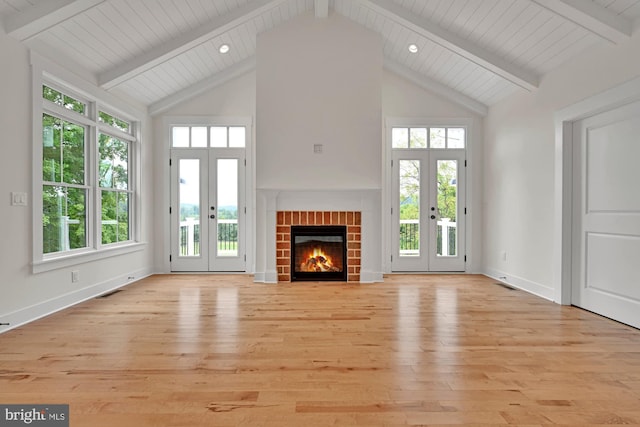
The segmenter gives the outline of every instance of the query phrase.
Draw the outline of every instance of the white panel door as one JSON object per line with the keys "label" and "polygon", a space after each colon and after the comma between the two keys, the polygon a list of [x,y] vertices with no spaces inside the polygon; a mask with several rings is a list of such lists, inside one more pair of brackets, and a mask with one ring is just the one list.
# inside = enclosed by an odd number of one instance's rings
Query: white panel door
{"label": "white panel door", "polygon": [[640,326],[640,169],[637,164],[640,157],[640,103],[635,103],[574,123],[574,195],[572,304],[636,327]]}

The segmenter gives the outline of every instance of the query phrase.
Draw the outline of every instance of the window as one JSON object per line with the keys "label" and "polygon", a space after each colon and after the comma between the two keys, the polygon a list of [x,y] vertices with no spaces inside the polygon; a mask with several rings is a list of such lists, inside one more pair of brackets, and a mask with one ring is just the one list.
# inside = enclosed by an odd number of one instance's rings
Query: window
{"label": "window", "polygon": [[137,122],[120,114],[114,114],[98,100],[76,95],[73,90],[57,84],[46,82],[42,85],[41,116],[42,141],[41,150],[41,205],[36,203],[35,217],[41,219],[42,231],[40,242],[34,240],[36,247],[34,264],[72,256],[98,252],[135,242],[134,204],[135,184],[135,160],[138,144],[136,134]]}
{"label": "window", "polygon": [[464,149],[466,145],[466,128],[462,127],[392,127],[392,148],[397,149]]}
{"label": "window", "polygon": [[200,126],[173,126],[171,130],[171,144],[172,148],[204,148],[208,147],[217,148],[244,148],[246,144],[246,126],[212,126],[208,127]]}

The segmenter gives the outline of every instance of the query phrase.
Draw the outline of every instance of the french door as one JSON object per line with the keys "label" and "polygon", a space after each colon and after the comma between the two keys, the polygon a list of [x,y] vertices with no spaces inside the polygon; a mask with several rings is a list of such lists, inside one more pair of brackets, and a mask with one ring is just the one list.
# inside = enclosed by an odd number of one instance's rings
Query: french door
{"label": "french door", "polygon": [[391,263],[392,271],[399,272],[426,271],[465,271],[465,150],[415,150],[393,149],[392,154],[392,254]]}
{"label": "french door", "polygon": [[245,244],[245,183],[244,148],[230,148],[188,148],[171,150],[171,271],[246,271]]}

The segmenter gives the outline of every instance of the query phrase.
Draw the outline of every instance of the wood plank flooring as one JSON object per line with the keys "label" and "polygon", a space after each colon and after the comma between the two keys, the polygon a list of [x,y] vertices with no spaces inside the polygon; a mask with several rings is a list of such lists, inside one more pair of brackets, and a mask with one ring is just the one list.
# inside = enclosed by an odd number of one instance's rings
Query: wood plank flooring
{"label": "wood plank flooring", "polygon": [[580,426],[623,424],[640,425],[640,331],[575,308],[560,306],[521,291],[505,289],[482,275],[390,275],[385,283],[361,285],[337,283],[254,284],[250,276],[168,275],[149,277],[109,297],[92,300],[0,336],[0,403],[70,403],[72,427],[89,426],[309,426],[506,425],[537,426],[557,424]]}

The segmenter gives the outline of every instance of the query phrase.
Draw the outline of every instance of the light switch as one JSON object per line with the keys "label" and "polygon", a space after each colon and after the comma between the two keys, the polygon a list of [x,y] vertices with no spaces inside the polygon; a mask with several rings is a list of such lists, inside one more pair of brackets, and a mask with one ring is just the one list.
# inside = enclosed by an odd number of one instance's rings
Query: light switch
{"label": "light switch", "polygon": [[21,192],[12,192],[11,195],[11,204],[14,206],[27,206],[27,193]]}
{"label": "light switch", "polygon": [[323,151],[323,145],[321,144],[314,144],[314,153],[317,154],[321,154]]}

